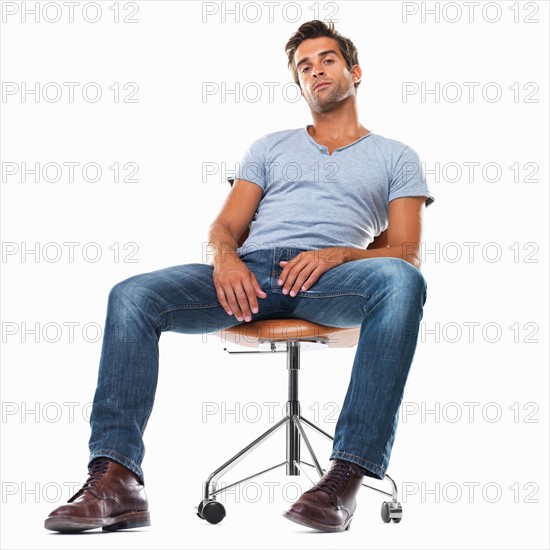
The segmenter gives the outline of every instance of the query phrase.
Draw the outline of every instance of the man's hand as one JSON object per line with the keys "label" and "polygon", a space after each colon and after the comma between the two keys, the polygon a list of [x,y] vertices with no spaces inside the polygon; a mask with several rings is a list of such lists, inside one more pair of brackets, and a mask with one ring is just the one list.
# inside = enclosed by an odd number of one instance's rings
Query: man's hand
{"label": "man's hand", "polygon": [[251,321],[253,313],[259,312],[257,297],[264,298],[268,295],[261,288],[255,276],[246,265],[238,256],[231,254],[226,254],[223,259],[215,264],[213,275],[213,280],[219,302],[227,313],[229,315],[234,315],[240,321]]}
{"label": "man's hand", "polygon": [[302,252],[289,261],[282,261],[278,264],[283,268],[278,283],[279,285],[283,285],[283,294],[290,294],[293,298],[300,291],[306,291],[314,284],[323,273],[345,262],[344,249],[337,247],[330,247],[322,249]]}

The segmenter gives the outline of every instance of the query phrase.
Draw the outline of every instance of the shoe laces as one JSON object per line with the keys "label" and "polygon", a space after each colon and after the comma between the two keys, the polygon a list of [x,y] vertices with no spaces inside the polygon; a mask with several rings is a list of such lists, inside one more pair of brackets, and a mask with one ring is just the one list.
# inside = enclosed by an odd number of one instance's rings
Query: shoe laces
{"label": "shoe laces", "polygon": [[84,492],[84,491],[93,489],[96,484],[102,476],[107,470],[110,460],[106,457],[98,457],[92,461],[88,469],[89,476],[88,478],[81,488],[68,502],[71,502]]}
{"label": "shoe laces", "polygon": [[323,491],[329,495],[332,503],[336,506],[337,504],[338,493],[342,487],[349,479],[354,472],[352,467],[344,462],[340,461],[335,461],[327,474],[313,487],[310,491]]}

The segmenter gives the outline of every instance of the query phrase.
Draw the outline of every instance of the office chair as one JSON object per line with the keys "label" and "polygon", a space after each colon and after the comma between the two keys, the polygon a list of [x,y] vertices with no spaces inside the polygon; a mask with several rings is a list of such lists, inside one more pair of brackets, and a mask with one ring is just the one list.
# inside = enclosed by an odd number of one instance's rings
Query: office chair
{"label": "office chair", "polygon": [[[302,464],[316,469],[320,477],[324,474],[304,429],[308,427],[332,441],[332,436],[302,416],[298,394],[298,375],[300,367],[300,352],[302,345],[308,346],[317,345],[329,347],[353,347],[357,342],[360,328],[341,328],[329,327],[298,319],[270,319],[243,324],[225,330],[220,333],[227,340],[243,346],[269,346],[267,352],[285,352],[288,376],[288,399],[286,405],[286,416],[210,474],[204,485],[203,499],[198,506],[197,515],[210,523],[219,523],[225,516],[225,507],[215,499],[222,492],[244,482],[282,466],[286,466],[286,474],[292,476],[300,475]],[[286,426],[286,457],[284,461],[219,489],[217,483],[222,476],[283,426]],[[397,485],[387,473],[386,477],[391,484],[391,494],[363,483],[363,486],[391,497],[391,502],[383,501],[381,513],[384,522],[400,522],[402,517],[402,507],[398,499]],[[313,464],[301,460],[301,439],[305,443]],[[229,351],[229,353],[252,353],[245,351],[241,352]]]}
{"label": "office chair", "polygon": [[[278,352],[286,352],[286,359],[288,382],[288,394],[285,417],[278,422],[210,474],[205,483],[203,497],[197,508],[197,515],[211,524],[219,523],[226,515],[225,508],[216,498],[222,492],[282,466],[286,466],[286,474],[290,476],[299,476],[303,465],[314,468],[321,478],[324,473],[304,429],[306,426],[332,441],[333,437],[310,421],[302,416],[298,393],[298,375],[300,367],[300,348],[327,347],[354,347],[358,342],[360,327],[346,328],[330,327],[299,319],[270,319],[241,324],[215,333],[225,340],[245,347],[260,348],[250,351],[231,351],[225,348],[231,354],[247,353]],[[284,461],[223,487],[218,487],[218,480],[233,467],[283,426],[286,426],[286,456]],[[396,483],[387,473],[385,477],[391,484],[391,494],[366,484],[362,486],[391,497],[391,502],[384,501],[381,510],[382,520],[386,523],[390,522],[399,523],[402,518],[402,507],[398,499],[398,492]],[[368,248],[384,247],[388,243],[385,231],[375,239]],[[301,460],[301,443],[302,439],[314,464]],[[247,229],[238,241],[239,247],[243,244],[249,234]],[[233,179],[228,180],[233,186]]]}

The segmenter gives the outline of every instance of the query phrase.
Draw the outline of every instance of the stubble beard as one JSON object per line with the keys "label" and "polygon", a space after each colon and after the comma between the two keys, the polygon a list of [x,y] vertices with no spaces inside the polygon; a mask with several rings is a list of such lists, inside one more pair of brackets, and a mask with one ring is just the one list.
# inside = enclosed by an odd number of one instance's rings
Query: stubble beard
{"label": "stubble beard", "polygon": [[317,112],[327,112],[334,109],[337,105],[347,98],[348,98],[350,94],[348,89],[346,89],[333,82],[328,87],[328,89],[318,92],[315,90],[312,91],[311,100],[311,107]]}

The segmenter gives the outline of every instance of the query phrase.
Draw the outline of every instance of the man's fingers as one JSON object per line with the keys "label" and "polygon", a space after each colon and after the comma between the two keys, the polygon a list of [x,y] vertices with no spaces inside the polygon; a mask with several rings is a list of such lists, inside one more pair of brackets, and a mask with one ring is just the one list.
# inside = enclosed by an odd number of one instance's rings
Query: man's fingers
{"label": "man's fingers", "polygon": [[263,291],[259,285],[260,284],[254,283],[253,282],[253,286],[256,296],[257,296],[261,298],[265,298],[267,297],[267,293]]}
{"label": "man's fingers", "polygon": [[280,275],[279,276],[278,283],[280,286],[285,284],[286,278],[288,274],[289,268],[287,270],[286,266],[287,266],[289,262],[287,261],[279,261],[279,266],[283,268]]}
{"label": "man's fingers", "polygon": [[287,270],[286,277],[280,277],[285,280],[283,280],[283,294],[287,294],[292,291],[296,281],[302,271],[306,268],[308,264],[304,262],[305,258],[296,261],[292,261],[286,264],[282,272],[282,276],[285,270]]}
{"label": "man's fingers", "polygon": [[243,313],[239,304],[238,299],[233,288],[229,287],[225,289],[225,294],[229,303],[230,308],[237,319],[237,320],[242,321],[244,317]]}
{"label": "man's fingers", "polygon": [[218,300],[223,308],[229,316],[233,314],[233,312],[230,307],[224,293],[223,289],[219,288],[216,288]]}
{"label": "man's fingers", "polygon": [[279,276],[278,283],[281,286],[283,286],[283,293],[287,295],[289,288],[288,284],[289,282],[289,277],[292,273],[292,269],[295,268],[297,262],[296,257],[289,261],[281,261],[279,265],[283,268]]}
{"label": "man's fingers", "polygon": [[279,266],[283,268],[279,277],[278,283],[280,286],[285,284],[290,273],[292,269],[296,267],[298,263],[304,259],[304,256],[298,255],[288,261],[283,260],[279,262]]}
{"label": "man's fingers", "polygon": [[251,313],[249,305],[248,296],[244,289],[242,287],[238,287],[235,292],[236,297],[242,314],[242,319],[238,319],[240,320],[251,321]]}
{"label": "man's fingers", "polygon": [[263,298],[267,297],[267,294],[263,291],[258,282],[254,274],[252,272],[251,275],[251,283],[253,287],[256,296]]}
{"label": "man's fingers", "polygon": [[288,261],[282,261],[278,264],[283,268],[279,280],[279,285],[283,286],[283,294],[288,294],[292,297],[296,296],[299,291],[304,291],[310,288],[319,277],[326,269],[323,263],[319,263],[311,254],[303,253]]}
{"label": "man's fingers", "polygon": [[299,292],[302,286],[309,278],[315,270],[315,265],[306,265],[300,272],[297,276],[295,281],[292,285],[290,291],[290,296],[293,297]]}
{"label": "man's fingers", "polygon": [[304,291],[308,290],[318,279],[322,273],[318,266],[317,268],[313,270],[309,276],[302,284],[299,289],[299,290]]}
{"label": "man's fingers", "polygon": [[[244,283],[244,290],[246,294],[247,300],[252,313],[257,313],[259,309],[255,290],[253,284],[248,281]],[[250,319],[246,319],[246,316],[244,320],[252,320]]]}
{"label": "man's fingers", "polygon": [[219,302],[228,314],[233,314],[240,321],[251,321],[252,317],[251,308],[253,313],[257,313],[259,309],[258,304],[257,297],[265,298],[267,295],[260,287],[255,276],[243,262],[235,262],[230,265],[222,265],[221,268],[214,273],[214,282]]}

